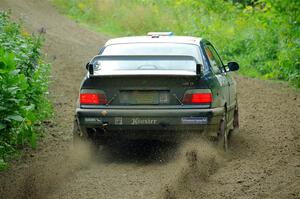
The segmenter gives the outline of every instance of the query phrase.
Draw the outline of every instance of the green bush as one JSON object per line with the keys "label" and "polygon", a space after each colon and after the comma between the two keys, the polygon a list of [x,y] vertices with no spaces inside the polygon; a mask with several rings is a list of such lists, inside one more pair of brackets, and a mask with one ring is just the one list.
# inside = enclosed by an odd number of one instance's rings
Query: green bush
{"label": "green bush", "polygon": [[234,0],[230,1],[222,0],[166,0],[162,1],[158,0],[133,0],[129,1],[115,0],[52,0],[57,7],[77,21],[81,22],[96,30],[106,34],[118,36],[131,35],[143,35],[150,31],[172,31],[179,35],[190,35],[203,37],[211,40],[220,51],[221,56],[227,61],[235,60],[239,62],[241,66],[240,74],[268,79],[276,79],[289,81],[293,85],[300,88],[300,52],[299,48],[300,42],[300,0]]}
{"label": "green bush", "polygon": [[19,24],[11,22],[8,13],[4,12],[0,12],[0,170],[5,168],[7,159],[16,153],[18,148],[25,146],[29,143],[32,148],[36,148],[36,144],[37,136],[35,130],[35,126],[51,115],[51,106],[47,99],[48,83],[48,77],[50,65],[45,63],[42,59],[40,51],[42,41],[41,37],[30,36],[23,30]]}

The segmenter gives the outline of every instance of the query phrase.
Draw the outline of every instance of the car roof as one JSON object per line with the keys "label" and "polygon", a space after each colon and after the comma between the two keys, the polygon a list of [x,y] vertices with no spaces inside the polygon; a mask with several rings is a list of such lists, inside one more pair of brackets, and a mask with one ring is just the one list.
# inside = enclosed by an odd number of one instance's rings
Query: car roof
{"label": "car roof", "polygon": [[202,38],[186,36],[132,36],[130,37],[122,37],[108,40],[105,45],[106,46],[119,44],[123,44],[142,43],[170,43],[189,44],[197,45],[199,46],[202,39]]}

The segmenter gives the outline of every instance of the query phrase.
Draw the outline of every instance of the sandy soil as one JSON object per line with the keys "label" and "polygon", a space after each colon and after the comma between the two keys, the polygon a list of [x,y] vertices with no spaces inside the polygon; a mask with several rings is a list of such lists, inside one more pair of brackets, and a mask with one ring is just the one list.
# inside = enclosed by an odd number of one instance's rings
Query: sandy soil
{"label": "sandy soil", "polygon": [[232,137],[232,146],[230,152],[226,154],[219,151],[209,143],[203,140],[195,140],[176,145],[171,143],[145,142],[115,143],[105,148],[92,157],[86,146],[82,146],[81,150],[71,150],[72,138],[71,131],[75,102],[80,82],[85,72],[84,64],[97,52],[99,47],[107,40],[105,36],[95,33],[80,26],[60,14],[45,0],[0,0],[0,9],[10,9],[15,19],[22,18],[25,26],[28,31],[35,33],[42,29],[46,30],[46,45],[44,49],[48,59],[53,65],[50,94],[55,110],[55,118],[46,127],[47,136],[40,143],[37,151],[27,150],[20,159],[13,162],[11,168],[7,171],[0,173],[0,198],[156,198],[266,198],[291,199],[300,198],[300,93],[281,83],[253,79],[237,76],[241,127],[239,132]]}

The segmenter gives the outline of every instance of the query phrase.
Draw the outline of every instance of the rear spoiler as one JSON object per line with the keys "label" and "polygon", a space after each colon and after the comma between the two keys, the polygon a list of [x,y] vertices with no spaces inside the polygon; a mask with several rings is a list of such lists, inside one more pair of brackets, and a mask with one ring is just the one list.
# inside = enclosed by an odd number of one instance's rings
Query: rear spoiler
{"label": "rear spoiler", "polygon": [[196,73],[198,76],[201,72],[202,64],[198,62],[198,61],[195,57],[191,56],[181,55],[98,55],[94,57],[93,57],[89,63],[87,63],[86,68],[89,72],[89,75],[92,76],[94,75],[94,64],[96,61],[105,60],[146,60],[144,59],[153,60],[179,60],[177,61],[184,60],[190,60],[195,61],[196,65]]}

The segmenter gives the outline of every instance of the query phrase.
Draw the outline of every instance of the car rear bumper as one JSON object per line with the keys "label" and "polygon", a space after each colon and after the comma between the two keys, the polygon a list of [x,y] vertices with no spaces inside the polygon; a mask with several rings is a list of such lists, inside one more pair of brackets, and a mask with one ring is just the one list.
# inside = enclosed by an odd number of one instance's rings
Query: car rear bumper
{"label": "car rear bumper", "polygon": [[145,131],[155,131],[162,135],[161,131],[167,132],[170,131],[184,131],[199,132],[204,131],[215,133],[218,131],[219,124],[224,112],[224,108],[220,107],[221,108],[201,109],[195,109],[197,108],[189,109],[184,108],[178,109],[104,109],[106,108],[98,109],[87,109],[77,108],[76,113],[80,126],[86,128],[102,128],[112,132],[116,132],[125,131],[129,133]]}

